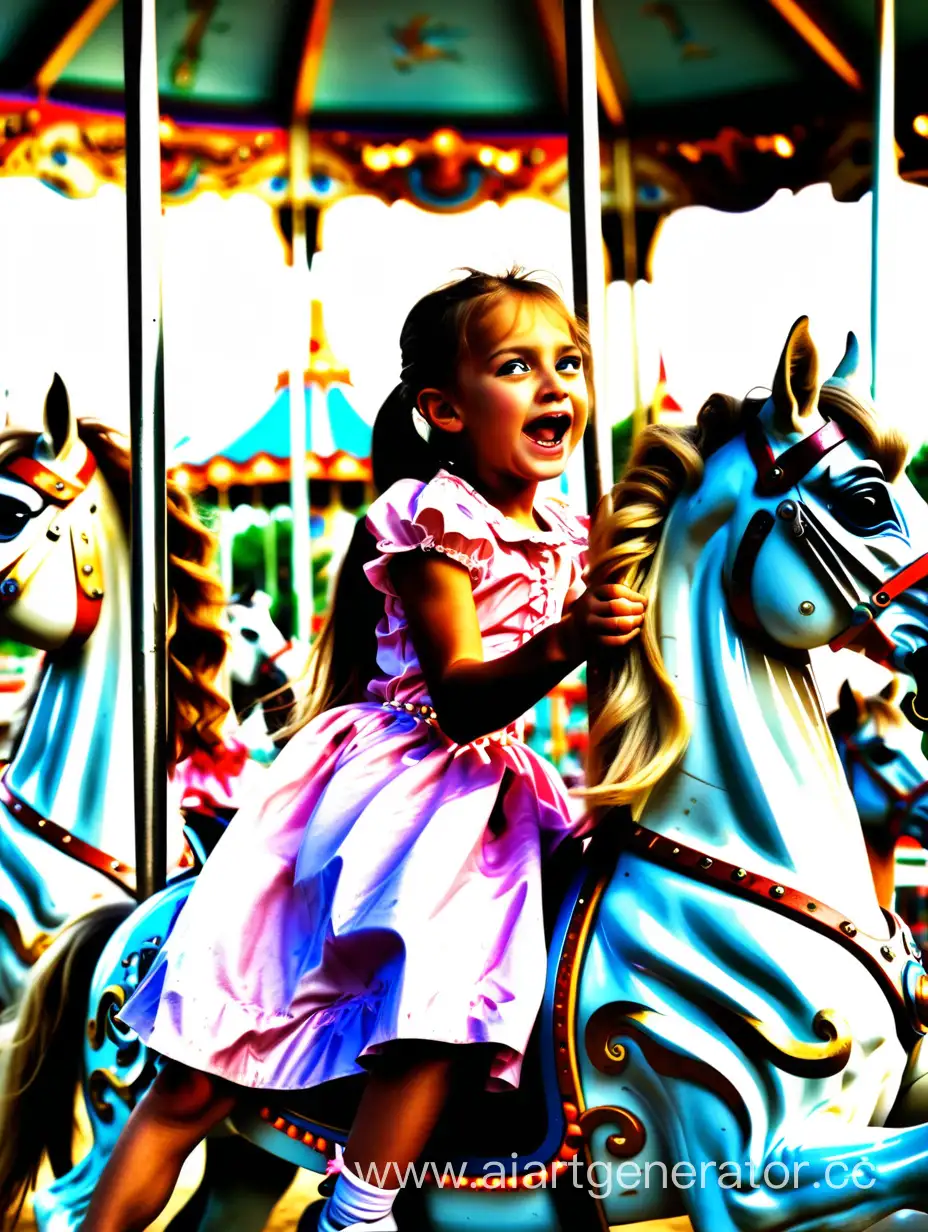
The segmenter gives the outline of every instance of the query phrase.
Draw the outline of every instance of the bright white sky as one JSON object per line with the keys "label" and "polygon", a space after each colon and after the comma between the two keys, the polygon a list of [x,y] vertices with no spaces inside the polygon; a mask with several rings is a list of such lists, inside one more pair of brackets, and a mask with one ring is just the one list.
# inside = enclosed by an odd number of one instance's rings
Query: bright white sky
{"label": "bright white sky", "polygon": [[[670,390],[691,416],[712,389],[739,395],[770,381],[789,325],[802,312],[810,314],[826,372],[839,361],[847,329],[858,331],[865,354],[869,349],[870,197],[852,206],[835,203],[827,186],[815,186],[795,195],[783,191],[758,210],[738,216],[689,207],[667,219],[653,259],[654,282],[638,288],[642,388],[647,395],[656,382],[659,352],[664,354]],[[188,457],[223,447],[267,409],[292,349],[291,285],[269,206],[245,194],[227,200],[207,194],[164,215],[164,290],[167,444],[189,435]],[[5,239],[0,308],[0,394],[15,421],[38,424],[44,391],[55,369],[65,378],[76,410],[125,427],[127,378],[124,194],[109,185],[89,200],[67,201],[34,180],[0,179],[0,226]],[[403,202],[390,207],[373,198],[348,198],[328,211],[314,268],[312,292],[323,300],[331,344],[352,373],[360,412],[371,417],[397,379],[399,326],[414,300],[467,263],[496,271],[516,262],[550,271],[571,296],[568,215],[552,206],[529,199],[453,215],[427,214]],[[892,207],[897,215],[893,297],[885,321],[893,349],[883,375],[880,403],[919,443],[928,436],[921,395],[928,308],[928,192],[899,184]],[[631,411],[627,286],[610,287],[608,363],[598,375],[601,407],[614,420]]]}

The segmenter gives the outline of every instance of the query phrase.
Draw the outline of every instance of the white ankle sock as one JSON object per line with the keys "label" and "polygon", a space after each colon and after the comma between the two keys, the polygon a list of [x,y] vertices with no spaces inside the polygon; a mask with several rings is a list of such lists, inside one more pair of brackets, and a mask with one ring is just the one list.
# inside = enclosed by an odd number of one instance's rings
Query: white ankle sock
{"label": "white ankle sock", "polygon": [[344,1166],[338,1176],[333,1194],[327,1202],[319,1222],[319,1232],[336,1232],[355,1223],[375,1222],[389,1214],[399,1189],[383,1189],[371,1184],[355,1174]]}

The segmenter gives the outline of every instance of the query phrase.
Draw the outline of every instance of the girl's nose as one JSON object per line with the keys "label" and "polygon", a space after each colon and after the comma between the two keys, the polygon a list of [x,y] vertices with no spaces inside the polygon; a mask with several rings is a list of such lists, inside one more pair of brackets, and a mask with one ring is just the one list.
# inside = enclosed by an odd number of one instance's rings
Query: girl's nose
{"label": "girl's nose", "polygon": [[559,374],[555,372],[547,375],[541,386],[541,402],[561,402],[568,399],[569,393]]}

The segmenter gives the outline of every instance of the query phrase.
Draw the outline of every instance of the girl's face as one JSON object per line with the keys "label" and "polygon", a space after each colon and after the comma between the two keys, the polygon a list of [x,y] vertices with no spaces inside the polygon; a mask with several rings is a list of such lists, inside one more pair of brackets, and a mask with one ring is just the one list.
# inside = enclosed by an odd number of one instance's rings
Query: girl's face
{"label": "girl's face", "polygon": [[478,477],[535,483],[561,475],[569,456],[583,435],[587,420],[589,397],[581,354],[561,313],[545,302],[514,294],[505,296],[475,323],[469,347],[459,362],[454,390],[446,392],[443,406],[429,405],[432,420],[440,430],[465,433],[468,458]]}

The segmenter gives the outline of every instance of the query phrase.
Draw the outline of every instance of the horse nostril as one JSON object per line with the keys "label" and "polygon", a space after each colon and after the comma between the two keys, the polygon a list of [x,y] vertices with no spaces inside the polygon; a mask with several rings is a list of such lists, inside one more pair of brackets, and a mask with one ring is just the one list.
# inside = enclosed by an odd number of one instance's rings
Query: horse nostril
{"label": "horse nostril", "polygon": [[240,634],[243,639],[251,643],[257,643],[259,640],[259,634],[257,631],[247,628],[240,629]]}

